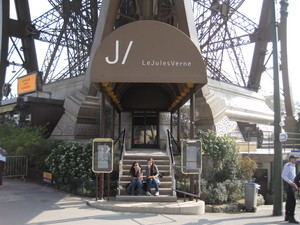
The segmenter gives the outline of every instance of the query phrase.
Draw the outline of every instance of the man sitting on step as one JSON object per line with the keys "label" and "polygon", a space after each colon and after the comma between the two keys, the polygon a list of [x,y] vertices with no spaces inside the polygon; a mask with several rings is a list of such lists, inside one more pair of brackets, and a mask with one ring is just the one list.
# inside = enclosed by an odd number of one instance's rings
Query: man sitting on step
{"label": "man sitting on step", "polygon": [[159,177],[159,172],[157,167],[154,162],[152,158],[151,158],[147,160],[147,165],[145,169],[145,178],[146,176],[147,189],[146,194],[147,196],[151,196],[151,194],[150,189],[152,185],[154,186],[155,190],[155,196],[159,196]]}

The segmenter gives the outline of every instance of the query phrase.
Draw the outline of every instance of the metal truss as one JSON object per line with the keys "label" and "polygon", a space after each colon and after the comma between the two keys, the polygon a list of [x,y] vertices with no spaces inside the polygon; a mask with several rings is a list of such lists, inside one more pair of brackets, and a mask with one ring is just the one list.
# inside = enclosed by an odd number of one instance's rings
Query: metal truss
{"label": "metal truss", "polygon": [[[39,17],[32,21],[32,32],[35,39],[43,42],[48,43],[48,49],[39,70],[43,73],[42,81],[47,83],[78,76],[85,74],[88,65],[90,49],[92,44],[98,17],[103,0],[47,0],[53,8]],[[243,56],[243,46],[254,42],[251,38],[257,31],[258,25],[246,16],[238,11],[246,0],[191,0],[193,8],[196,28],[198,35],[200,48],[207,65],[208,76],[214,79],[234,84],[239,86],[246,87],[249,80],[248,68]],[[140,4],[144,4],[139,0],[122,0],[118,17],[115,26],[117,27],[136,20],[141,19]],[[173,9],[174,4],[172,0],[160,0],[156,1],[154,19],[172,24],[173,18]],[[18,54],[16,44],[12,44],[8,55]],[[17,42],[17,38],[12,38],[11,43]],[[14,65],[23,65],[22,60]]]}
{"label": "metal truss", "polygon": [[246,87],[249,79],[248,69],[243,56],[242,46],[252,43],[251,36],[257,29],[258,25],[241,13],[238,10],[245,0],[196,0],[192,0],[196,26],[201,50],[207,64],[208,74],[211,78],[244,87]]}

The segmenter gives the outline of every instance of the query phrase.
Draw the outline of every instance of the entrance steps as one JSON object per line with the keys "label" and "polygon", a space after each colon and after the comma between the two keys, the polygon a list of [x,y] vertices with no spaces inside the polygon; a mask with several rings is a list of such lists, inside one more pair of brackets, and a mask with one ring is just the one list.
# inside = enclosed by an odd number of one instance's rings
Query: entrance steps
{"label": "entrance steps", "polygon": [[[149,202],[176,202],[177,198],[172,189],[173,184],[173,180],[171,174],[170,161],[168,156],[166,152],[158,149],[134,149],[130,150],[127,150],[124,154],[122,162],[121,162],[119,178],[119,195],[116,196],[116,200],[121,201],[126,201]],[[148,158],[152,158],[155,162],[157,166],[159,171],[163,176],[160,180],[159,189],[160,196],[144,196],[146,195],[134,196],[128,195],[126,190],[126,186],[130,183],[131,179],[129,171],[131,167],[133,162],[138,162],[142,168],[143,172],[146,166]],[[154,192],[153,187],[150,191]]]}

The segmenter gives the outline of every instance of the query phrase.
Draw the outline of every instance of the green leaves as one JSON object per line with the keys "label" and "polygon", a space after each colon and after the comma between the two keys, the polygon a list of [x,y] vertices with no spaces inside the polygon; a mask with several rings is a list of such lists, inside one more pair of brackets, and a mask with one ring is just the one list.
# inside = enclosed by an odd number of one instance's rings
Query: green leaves
{"label": "green leaves", "polygon": [[84,182],[91,181],[94,175],[91,169],[92,163],[92,149],[91,144],[86,143],[70,142],[58,144],[53,150],[52,148],[51,154],[47,157],[45,162],[48,167],[50,172],[53,173],[56,184],[59,186],[65,185],[72,189],[74,185],[83,185]]}
{"label": "green leaves", "polygon": [[226,180],[236,179],[236,178],[240,172],[239,164],[238,159],[238,154],[234,140],[229,137],[225,136],[219,136],[213,131],[209,130],[208,132],[199,131],[198,136],[202,141],[203,145],[203,152],[208,155],[209,159],[213,161],[214,169],[213,173],[209,182],[222,182]]}

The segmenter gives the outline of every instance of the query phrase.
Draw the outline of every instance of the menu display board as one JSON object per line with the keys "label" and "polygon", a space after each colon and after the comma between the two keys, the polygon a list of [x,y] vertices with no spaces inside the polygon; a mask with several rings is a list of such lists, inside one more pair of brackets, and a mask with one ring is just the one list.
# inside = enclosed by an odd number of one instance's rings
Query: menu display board
{"label": "menu display board", "polygon": [[201,158],[202,152],[202,144],[200,140],[182,140],[181,145],[181,150],[182,148],[181,155],[181,163],[182,173],[187,174],[199,174],[201,169],[202,161],[202,156]]}
{"label": "menu display board", "polygon": [[97,138],[93,140],[93,147],[92,152],[93,156],[92,165],[92,169],[94,173],[111,173],[113,170],[113,140],[109,138]]}

